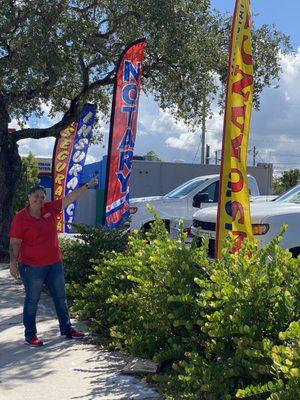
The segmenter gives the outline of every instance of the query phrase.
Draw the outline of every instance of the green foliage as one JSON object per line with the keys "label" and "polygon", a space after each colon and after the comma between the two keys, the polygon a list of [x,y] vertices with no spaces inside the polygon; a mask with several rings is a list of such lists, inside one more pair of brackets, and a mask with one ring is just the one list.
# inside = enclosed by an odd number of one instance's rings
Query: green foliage
{"label": "green foliage", "polygon": [[[11,221],[13,197],[20,174],[20,163],[17,142],[29,138],[58,137],[60,131],[79,116],[83,104],[88,102],[97,104],[103,118],[109,114],[112,90],[115,79],[117,62],[122,51],[134,40],[144,37],[148,40],[143,71],[143,92],[152,95],[162,108],[171,110],[173,116],[192,125],[198,124],[209,112],[212,101],[220,96],[220,86],[216,77],[220,77],[222,84],[226,75],[230,32],[230,17],[211,10],[209,0],[194,1],[188,0],[143,0],[136,2],[129,0],[104,0],[100,1],[84,0],[65,1],[61,0],[2,0],[0,10],[0,113],[1,157],[2,173],[0,179],[0,186],[9,186],[10,190],[3,193],[0,207],[7,209],[0,222],[3,227],[0,236],[0,245],[8,246],[7,231]],[[259,97],[263,88],[272,84],[280,76],[280,48],[282,52],[289,51],[287,38],[272,27],[266,26],[254,32],[255,72],[255,107],[259,108]],[[48,108],[51,116],[62,115],[60,122],[56,118],[52,126],[40,128],[27,128],[25,122],[32,117],[41,117]],[[15,117],[23,128],[8,134],[8,124]],[[98,132],[97,139],[102,135]]]}
{"label": "green foliage", "polygon": [[92,265],[97,260],[98,263],[109,255],[109,253],[115,251],[120,252],[124,251],[128,238],[125,229],[107,230],[101,226],[93,227],[84,225],[74,224],[77,234],[76,238],[68,238],[64,237],[60,238],[60,247],[62,251],[65,270],[65,277],[67,284],[67,289],[69,297],[79,296],[81,288],[85,285],[88,280],[90,274],[93,272]]}
{"label": "green foliage", "polygon": [[271,346],[271,342],[266,340],[264,341],[265,355],[272,359],[271,370],[276,379],[263,385],[253,385],[249,386],[244,390],[238,390],[236,398],[248,398],[260,394],[268,394],[270,400],[293,400],[299,398],[300,390],[300,323],[293,320],[285,332],[280,332],[279,337],[283,344],[275,345]]}
{"label": "green foliage", "polygon": [[22,171],[17,191],[14,198],[13,207],[15,211],[18,211],[25,207],[28,202],[28,189],[39,181],[38,176],[39,171],[37,161],[34,156],[30,151],[27,157],[22,157]]}
{"label": "green foliage", "polygon": [[93,330],[110,333],[116,346],[125,348],[134,354],[153,357],[160,361],[168,361],[182,357],[187,348],[195,350],[199,348],[197,336],[200,331],[196,316],[194,298],[199,290],[193,278],[201,278],[209,264],[204,249],[197,249],[196,246],[186,247],[183,236],[176,241],[170,239],[162,221],[157,221],[146,235],[146,239],[135,234],[130,238],[127,252],[113,254],[111,258],[106,260],[95,266],[95,273],[82,292],[82,300],[75,302],[74,310],[80,313],[82,318],[93,320]]}
{"label": "green foliage", "polygon": [[283,193],[299,183],[300,181],[300,170],[298,169],[291,169],[293,170],[284,171],[282,175],[274,178],[273,183],[273,190],[274,194],[279,194]]}
{"label": "green foliage", "polygon": [[[144,37],[148,40],[144,73],[145,77],[144,88],[147,92],[152,92],[160,102],[162,107],[169,107],[181,118],[200,121],[203,99],[213,97],[217,90],[214,73],[223,76],[227,66],[228,47],[230,35],[230,16],[211,11],[209,0],[200,1],[180,0],[160,0],[133,2],[129,0],[119,1],[97,1],[78,0],[71,2],[52,0],[32,0],[27,2],[19,1],[1,2],[0,13],[0,28],[2,35],[0,46],[0,64],[1,100],[11,117],[28,118],[33,112],[39,115],[43,112],[42,102],[47,102],[51,107],[52,112],[67,111],[67,101],[80,96],[83,101],[97,102],[103,112],[108,112],[110,91],[105,87],[112,84],[112,70],[123,48],[137,38]],[[269,86],[273,80],[278,78],[280,70],[279,50],[288,50],[287,38],[272,27],[264,26],[254,32],[254,48],[257,54],[255,67],[257,78],[255,87],[257,100],[264,86]]]}
{"label": "green foliage", "polygon": [[152,160],[150,161],[162,161],[154,150],[151,150],[147,152],[146,155],[148,157]]}
{"label": "green foliage", "polygon": [[273,194],[278,195],[282,194],[284,191],[283,187],[282,186],[281,177],[279,176],[273,176],[272,187]]}
{"label": "green foliage", "polygon": [[186,245],[184,234],[175,241],[170,239],[162,221],[157,219],[144,238],[136,233],[131,236],[126,251],[121,253],[111,253],[110,257],[94,263],[94,271],[73,308],[84,319],[90,320],[93,331],[109,337],[112,346],[123,349],[132,354],[151,358],[162,363],[163,371],[154,378],[160,384],[167,399],[187,399],[228,400],[238,398],[281,400],[296,400],[299,393],[299,378],[300,326],[296,322],[300,315],[300,290],[299,259],[293,259],[290,253],[279,246],[284,229],[267,247],[257,250],[255,243],[245,243],[237,254],[230,254],[234,239],[230,237],[220,260],[207,260],[207,243],[201,248]]}
{"label": "green foliage", "polygon": [[[231,243],[223,252],[222,258],[214,262],[212,273],[207,281],[197,282],[201,290],[199,303],[199,311],[203,313],[204,321],[203,331],[204,335],[202,353],[192,353],[188,358],[186,366],[179,378],[183,383],[185,388],[192,392],[202,389],[207,399],[216,400],[235,398],[235,393],[240,398],[242,393],[247,393],[248,397],[261,393],[265,393],[268,388],[277,388],[282,385],[281,378],[273,375],[272,361],[270,351],[272,344],[278,343],[278,335],[281,330],[287,328],[291,322],[299,318],[299,291],[300,287],[299,270],[299,261],[292,258],[289,252],[279,247],[280,236],[264,249],[256,250],[254,244],[246,243],[238,254],[229,254]],[[264,399],[268,397],[263,395],[253,398],[258,399]],[[256,383],[259,389],[254,393]],[[253,387],[246,389],[249,384]],[[295,397],[286,397],[291,400]]]}

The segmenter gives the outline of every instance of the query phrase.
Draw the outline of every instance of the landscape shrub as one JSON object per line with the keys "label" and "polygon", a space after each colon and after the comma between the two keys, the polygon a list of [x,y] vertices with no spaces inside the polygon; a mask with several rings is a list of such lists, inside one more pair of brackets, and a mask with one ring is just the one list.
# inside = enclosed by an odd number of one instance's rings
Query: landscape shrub
{"label": "landscape shrub", "polygon": [[194,244],[186,246],[184,233],[176,240],[170,239],[162,221],[157,220],[144,238],[138,234],[132,234],[125,252],[111,252],[109,257],[95,263],[94,271],[73,308],[84,319],[90,320],[93,331],[109,337],[113,346],[127,351],[132,354],[150,358],[162,363],[162,372],[154,378],[161,385],[167,399],[186,399],[228,400],[238,398],[284,400],[300,400],[299,375],[299,325],[295,325],[300,315],[300,285],[299,260],[292,258],[290,253],[278,246],[284,231],[265,248],[257,250],[255,243],[245,242],[239,252],[230,254],[234,240],[230,239],[219,260],[208,260],[207,255],[207,241],[200,249]]}
{"label": "landscape shrub", "polygon": [[128,235],[124,228],[109,230],[105,229],[101,226],[94,227],[86,225],[73,224],[77,235],[71,238],[60,238],[60,247],[62,251],[65,270],[65,276],[67,287],[68,297],[72,298],[80,296],[81,289],[88,281],[89,275],[93,272],[92,263],[98,260],[98,262],[109,255],[113,251],[123,252],[126,246],[128,239]]}
{"label": "landscape shrub", "polygon": [[[189,394],[189,399],[198,398],[199,392],[206,399],[215,400],[241,398],[268,399],[270,390],[277,390],[278,384],[283,391],[281,397],[269,397],[273,400],[278,399],[296,400],[295,396],[290,394],[294,383],[288,383],[290,377],[274,365],[274,351],[280,343],[278,337],[281,331],[287,329],[292,322],[299,319],[300,314],[299,305],[300,286],[299,261],[292,258],[291,254],[279,246],[281,234],[265,248],[257,250],[255,243],[246,243],[238,253],[230,254],[231,243],[229,242],[220,259],[213,262],[210,278],[201,281],[196,279],[200,292],[197,302],[199,308],[198,312],[203,318],[203,327],[202,348],[200,352],[186,353],[186,358],[174,365],[183,391]],[[297,391],[300,400],[300,386]]]}
{"label": "landscape shrub", "polygon": [[275,378],[264,385],[261,384],[248,386],[245,390],[239,390],[237,394],[237,398],[252,398],[255,396],[263,394],[267,394],[270,400],[283,400],[300,399],[300,326],[299,322],[293,321],[285,332],[280,332],[279,337],[283,344],[277,345],[272,345],[271,341],[265,340],[264,346],[267,353],[272,360],[271,370]]}
{"label": "landscape shrub", "polygon": [[198,334],[201,334],[199,323],[196,319],[196,307],[195,298],[199,290],[193,278],[201,278],[208,273],[209,262],[204,248],[199,249],[194,245],[186,247],[184,235],[174,241],[169,236],[162,221],[157,220],[150,231],[145,236],[135,233],[129,239],[128,247],[126,252],[112,254],[111,259],[106,259],[95,266],[95,273],[81,293],[82,299],[74,303],[73,310],[79,313],[83,319],[92,321],[92,327],[95,331],[105,333],[110,335],[115,345],[125,349],[133,354],[153,358],[159,361],[166,361],[175,360],[182,356],[187,349],[199,350]]}

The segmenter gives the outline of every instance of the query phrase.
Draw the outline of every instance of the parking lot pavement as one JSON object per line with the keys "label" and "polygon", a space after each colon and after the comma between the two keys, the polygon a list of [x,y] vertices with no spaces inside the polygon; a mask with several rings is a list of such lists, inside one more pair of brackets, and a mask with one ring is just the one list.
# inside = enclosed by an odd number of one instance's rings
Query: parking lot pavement
{"label": "parking lot pavement", "polygon": [[21,284],[10,277],[7,266],[2,264],[0,268],[0,400],[67,400],[71,399],[100,400],[142,400],[159,399],[158,393],[135,377],[124,375],[120,371],[127,362],[127,358],[123,354],[100,351],[96,346],[82,342],[67,340],[59,336],[58,326],[51,300],[44,292],[39,305],[37,322],[39,337],[44,340],[45,346],[34,348],[24,345],[22,318],[23,288]]}

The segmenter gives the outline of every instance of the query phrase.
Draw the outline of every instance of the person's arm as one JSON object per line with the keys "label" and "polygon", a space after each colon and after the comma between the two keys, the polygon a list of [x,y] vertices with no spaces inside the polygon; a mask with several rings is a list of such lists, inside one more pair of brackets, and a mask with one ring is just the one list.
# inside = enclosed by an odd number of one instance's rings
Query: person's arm
{"label": "person's arm", "polygon": [[9,249],[10,259],[10,273],[12,277],[17,278],[18,278],[19,274],[18,265],[17,266],[18,260],[20,247],[22,240],[23,239],[13,238],[11,236],[10,241]]}
{"label": "person's arm", "polygon": [[76,190],[73,191],[62,199],[62,209],[67,207],[70,204],[82,197],[85,192],[91,187],[98,184],[98,180],[96,178],[92,178],[90,182],[87,183],[80,188]]}

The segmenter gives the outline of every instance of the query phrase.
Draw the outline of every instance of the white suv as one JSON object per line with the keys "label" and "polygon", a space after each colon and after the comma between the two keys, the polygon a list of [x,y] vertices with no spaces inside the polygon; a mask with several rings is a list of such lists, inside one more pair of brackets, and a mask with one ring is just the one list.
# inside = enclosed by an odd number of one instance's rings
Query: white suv
{"label": "white suv", "polygon": [[[269,202],[250,202],[250,211],[254,237],[255,239],[259,240],[259,246],[262,247],[271,241],[279,232],[282,225],[287,224],[288,228],[281,242],[281,246],[290,250],[294,257],[300,255],[300,239],[299,235],[300,223],[300,185],[297,185],[284,194]],[[209,237],[209,254],[212,258],[214,256],[216,224],[217,216],[217,206],[209,209],[198,210],[193,217],[193,223],[191,227],[191,235],[199,237],[200,243],[203,237]]]}
{"label": "white suv", "polygon": [[[130,199],[130,210],[131,216],[130,229],[138,229],[143,228],[147,230],[150,224],[154,219],[146,207],[149,203],[153,208],[164,221],[172,237],[176,236],[178,232],[178,223],[180,219],[183,220],[183,228],[189,228],[192,223],[193,214],[199,209],[215,206],[218,201],[219,175],[211,175],[201,176],[190,180],[177,187],[170,192],[163,196],[136,198]],[[254,196],[259,196],[259,190],[256,180],[253,176],[248,176],[250,193]],[[260,197],[265,200],[265,195]],[[260,198],[256,197],[257,201]]]}

